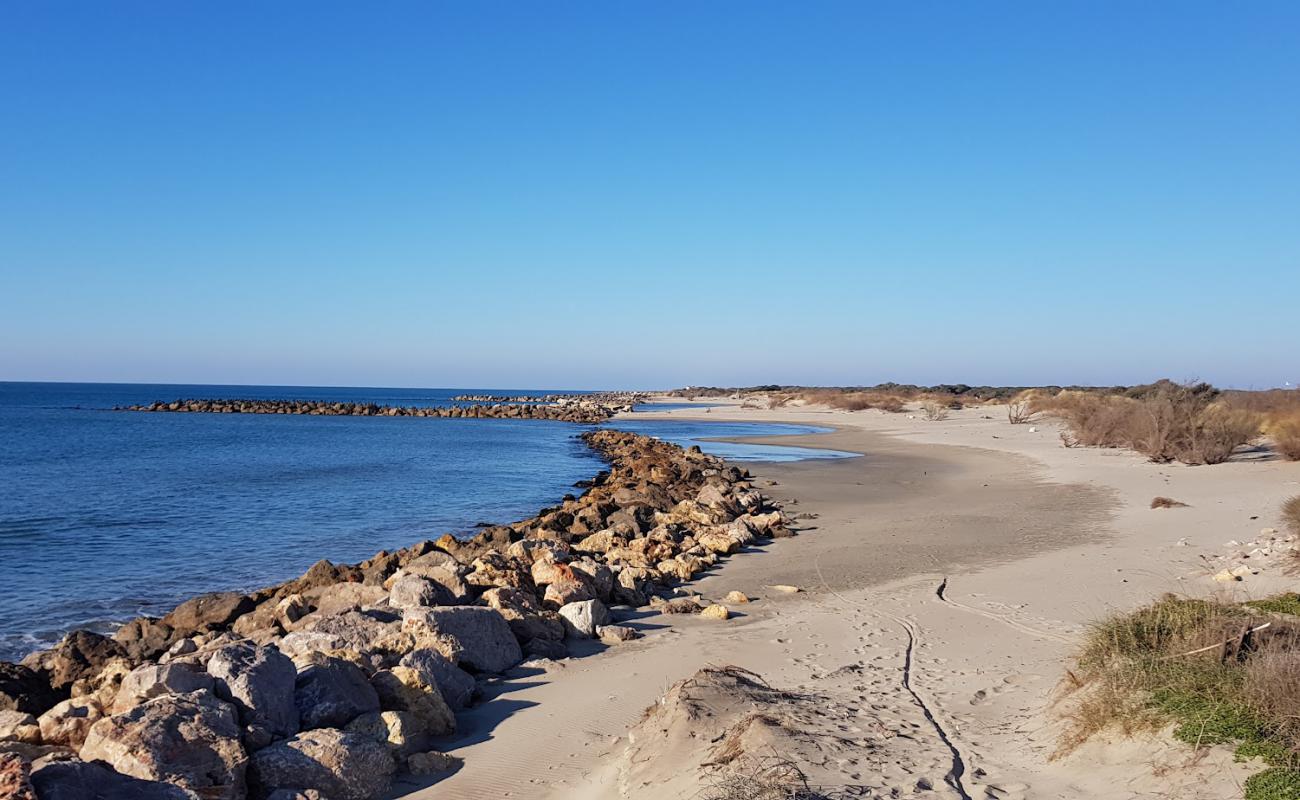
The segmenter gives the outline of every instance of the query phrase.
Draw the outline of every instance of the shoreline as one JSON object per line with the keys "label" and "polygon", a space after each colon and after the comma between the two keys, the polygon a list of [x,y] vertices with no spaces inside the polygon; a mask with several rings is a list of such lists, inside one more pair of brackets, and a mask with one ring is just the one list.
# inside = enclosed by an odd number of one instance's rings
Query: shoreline
{"label": "shoreline", "polygon": [[[409,731],[388,729],[385,747],[406,759],[436,747],[438,770],[419,762],[427,777],[405,772],[375,796],[446,800],[492,796],[649,800],[696,797],[714,774],[701,751],[640,722],[647,707],[672,710],[660,696],[683,679],[732,663],[797,696],[818,697],[817,713],[785,708],[806,729],[779,742],[793,754],[809,747],[821,754],[807,776],[814,786],[910,796],[1015,798],[1164,797],[1223,800],[1240,796],[1240,784],[1256,767],[1234,763],[1226,748],[1192,751],[1158,734],[1093,740],[1063,759],[1052,759],[1060,726],[1060,680],[1085,627],[1108,612],[1148,603],[1164,591],[1206,595],[1227,590],[1211,580],[1203,558],[1227,539],[1248,540],[1300,481],[1297,465],[1268,462],[1199,467],[1153,464],[1123,452],[1060,448],[1052,422],[1009,427],[976,408],[936,423],[873,412],[747,409],[712,402],[709,410],[639,411],[634,419],[816,425],[826,432],[709,438],[721,442],[839,450],[859,457],[785,462],[744,462],[734,484],[761,495],[796,539],[762,538],[733,543],[737,552],[766,558],[717,559],[661,586],[658,595],[719,599],[740,591],[750,602],[728,605],[729,620],[665,613],[663,602],[614,607],[610,639],[563,637],[530,651],[525,637],[565,624],[537,587],[536,606],[503,600],[519,587],[490,553],[530,559],[528,575],[576,565],[550,579],[588,584],[593,595],[601,579],[575,566],[607,556],[577,547],[563,514],[575,497],[524,521],[481,531],[468,542],[445,537],[354,565],[317,565],[299,580],[273,586],[248,609],[223,592],[187,600],[187,615],[228,617],[213,630],[165,643],[144,623],[124,637],[163,665],[203,672],[214,652],[293,640],[289,653],[300,671],[323,649],[332,668],[347,660],[373,675],[394,673],[383,648],[418,645],[400,611],[377,652],[345,630],[323,638],[285,619],[377,613],[391,602],[396,578],[422,557],[499,575],[489,607],[506,617],[525,663],[479,671],[471,686],[443,687],[430,675],[425,693],[457,698],[455,729],[398,743]],[[83,698],[121,691],[125,674],[110,657],[96,666],[109,683],[81,675]],[[1290,583],[1267,570],[1232,589],[1257,597]],[[0,744],[0,753],[21,751],[41,770],[68,755]],[[420,607],[453,576],[419,571]],[[1153,493],[1190,501],[1187,509],[1154,512],[1146,504]],[[254,635],[270,619],[283,628],[267,640]],[[619,483],[602,473],[582,495]],[[647,438],[603,428],[604,436],[646,442]],[[284,601],[304,594],[312,599],[295,612]],[[194,651],[156,653],[193,639]],[[46,662],[50,675],[69,666]]]}
{"label": "shoreline", "polygon": [[[455,760],[425,749],[456,726],[451,711],[466,707],[483,682],[527,658],[560,658],[589,651],[593,636],[613,647],[638,636],[637,630],[614,623],[672,595],[670,588],[760,538],[785,535],[783,514],[747,481],[747,473],[701,452],[614,430],[595,430],[582,437],[609,465],[582,492],[509,526],[491,526],[464,540],[448,535],[348,566],[319,562],[300,578],[246,594],[227,592],[192,597],[161,618],[136,618],[109,637],[77,630],[55,647],[2,667],[0,694],[8,709],[0,754],[47,792],[54,786],[147,779],[120,791],[153,791],[159,780],[228,800],[266,797],[277,787],[315,788],[345,800],[382,795],[398,768],[423,775],[446,770]],[[301,699],[303,675],[317,669],[352,674],[380,697],[327,724],[307,721],[321,701]],[[330,775],[305,778],[279,768],[281,761],[319,745],[343,751]],[[254,686],[268,670],[296,684],[287,701],[299,707],[286,718],[283,689]],[[209,761],[199,766],[185,761],[198,742],[172,739],[198,735]],[[682,597],[678,613],[711,613],[696,602]],[[175,729],[175,716],[198,718],[197,729]],[[346,787],[352,772],[368,770],[361,789]],[[222,728],[223,715],[245,726],[238,734]],[[612,619],[605,603],[627,607]]]}

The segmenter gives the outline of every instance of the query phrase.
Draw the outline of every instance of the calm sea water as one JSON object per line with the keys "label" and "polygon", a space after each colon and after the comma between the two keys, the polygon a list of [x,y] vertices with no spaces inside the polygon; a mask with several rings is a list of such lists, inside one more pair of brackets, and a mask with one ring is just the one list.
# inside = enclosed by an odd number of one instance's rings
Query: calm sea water
{"label": "calm sea water", "polygon": [[[577,437],[585,427],[550,421],[135,413],[111,411],[112,406],[189,397],[294,398],[431,406],[449,404],[454,394],[486,392],[479,389],[401,389],[0,383],[0,556],[6,584],[0,595],[0,658],[12,659],[52,642],[76,626],[107,631],[131,616],[163,613],[184,598],[206,591],[253,588],[293,577],[321,558],[347,563],[444,533],[469,534],[478,522],[505,522],[525,517],[554,502],[603,466]],[[739,459],[834,457],[835,453],[696,442],[700,437],[799,432],[795,427],[632,420],[613,424]],[[538,394],[536,389],[494,390],[494,394]]]}

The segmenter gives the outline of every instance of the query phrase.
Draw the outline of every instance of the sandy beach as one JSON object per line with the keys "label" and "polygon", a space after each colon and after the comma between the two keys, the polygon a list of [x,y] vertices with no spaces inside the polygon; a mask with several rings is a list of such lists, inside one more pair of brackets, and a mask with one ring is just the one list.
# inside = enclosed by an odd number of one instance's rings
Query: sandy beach
{"label": "sandy beach", "polygon": [[[737,665],[790,694],[783,718],[799,722],[784,741],[814,785],[853,796],[1012,798],[1234,798],[1255,766],[1236,764],[1225,747],[1194,751],[1161,735],[1091,741],[1066,757],[1052,759],[1059,735],[1060,685],[1085,626],[1112,611],[1132,608],[1165,593],[1260,596],[1285,586],[1276,564],[1229,586],[1210,579],[1224,550],[1275,528],[1280,502],[1300,491],[1300,463],[1246,459],[1209,467],[1154,464],[1129,451],[1063,448],[1054,422],[1009,426],[1002,406],[967,408],[940,422],[909,415],[799,408],[764,410],[728,406],[655,412],[667,417],[817,424],[834,431],[773,441],[862,453],[862,458],[751,466],[758,487],[783,502],[800,535],[754,548],[694,581],[690,587],[712,600],[737,589],[754,598],[726,622],[640,611],[631,621],[646,637],[546,669],[523,669],[490,688],[488,701],[461,715],[459,733],[444,748],[465,761],[462,769],[429,788],[405,782],[394,793],[415,798],[692,797],[708,784],[707,772],[693,768],[707,757],[707,742],[675,741],[672,732],[635,730],[644,713],[669,687],[705,666]],[[1152,510],[1149,501],[1160,494],[1189,507]],[[772,588],[797,585],[797,594]]]}

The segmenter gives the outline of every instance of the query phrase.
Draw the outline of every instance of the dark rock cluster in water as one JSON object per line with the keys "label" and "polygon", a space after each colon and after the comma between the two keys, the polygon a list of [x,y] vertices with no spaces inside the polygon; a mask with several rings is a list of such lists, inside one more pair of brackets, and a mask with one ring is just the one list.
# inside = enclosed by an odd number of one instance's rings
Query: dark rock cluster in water
{"label": "dark rock cluster in water", "polygon": [[617,413],[631,410],[639,396],[631,394],[604,394],[596,395],[560,396],[546,403],[521,402],[442,406],[438,407],[392,406],[367,403],[308,400],[228,399],[179,399],[175,401],[117,407],[121,411],[316,415],[321,416],[370,416],[395,417],[543,419],[585,424],[595,424],[605,421]]}
{"label": "dark rock cluster in water", "polygon": [[789,535],[782,512],[752,485],[746,472],[700,452],[629,433],[601,429],[583,436],[610,464],[581,494],[512,525],[487,527],[465,542],[448,535],[347,566],[320,561],[299,578],[247,594],[226,592],[193,597],[161,618],[141,617],[122,626],[111,638],[82,630],[16,664],[0,662],[0,782],[22,799],[83,800],[107,796],[228,800],[314,798],[364,800],[384,795],[398,772],[434,775],[456,769],[457,759],[430,749],[431,738],[455,732],[455,711],[475,702],[479,678],[507,671],[526,658],[563,658],[575,638],[597,638],[612,646],[639,635],[632,627],[614,624],[610,605],[726,618],[726,609],[688,596],[664,600],[679,585],[758,538]]}

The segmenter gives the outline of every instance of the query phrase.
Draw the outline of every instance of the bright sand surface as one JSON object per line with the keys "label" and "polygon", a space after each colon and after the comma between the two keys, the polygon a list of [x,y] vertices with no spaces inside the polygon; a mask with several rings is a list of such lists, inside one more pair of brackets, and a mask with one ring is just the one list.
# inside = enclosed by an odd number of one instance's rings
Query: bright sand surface
{"label": "bright sand surface", "polygon": [[[424,790],[409,783],[400,788],[418,798],[689,798],[701,793],[701,776],[677,754],[632,753],[626,733],[669,686],[705,666],[738,665],[761,675],[774,686],[815,695],[823,735],[840,737],[812,775],[818,785],[872,786],[872,796],[1005,798],[1240,798],[1242,780],[1260,767],[1234,763],[1226,747],[1195,752],[1161,734],[1094,740],[1063,758],[1051,759],[1059,734],[1060,684],[1086,625],[1111,611],[1134,608],[1166,592],[1258,596],[1294,586],[1276,565],[1232,585],[1210,579],[1219,566],[1207,561],[1279,524],[1281,501],[1300,492],[1300,463],[1250,459],[1211,467],[1150,464],[1134,453],[1062,447],[1054,422],[1010,426],[1001,405],[967,409],[934,423],[912,415],[799,408],[764,410],[727,406],[653,413],[666,417],[807,423],[835,427],[832,433],[773,438],[795,444],[864,453],[856,459],[749,465],[761,490],[787,503],[800,534],[736,556],[691,585],[710,600],[737,589],[755,598],[727,622],[640,612],[632,622],[646,637],[566,662],[551,671],[527,670],[489,690],[490,701],[461,716],[458,738],[442,745],[466,762],[458,772]],[[1190,504],[1187,508],[1151,510],[1149,501],[1159,494]],[[960,792],[944,779],[960,763]],[[797,595],[771,589],[776,583],[799,586]]]}

